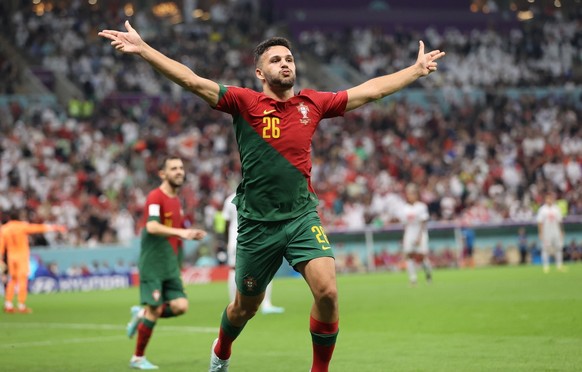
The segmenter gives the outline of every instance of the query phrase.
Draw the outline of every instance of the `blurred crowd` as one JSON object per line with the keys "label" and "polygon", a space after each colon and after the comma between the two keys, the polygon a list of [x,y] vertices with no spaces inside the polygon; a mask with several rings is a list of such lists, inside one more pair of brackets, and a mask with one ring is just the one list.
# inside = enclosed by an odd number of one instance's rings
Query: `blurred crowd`
{"label": "blurred crowd", "polygon": [[581,76],[575,77],[574,69],[582,60],[582,14],[573,13],[566,17],[559,15],[544,17],[507,30],[500,30],[493,27],[486,29],[474,29],[465,33],[454,26],[440,31],[432,27],[416,32],[397,27],[394,32],[387,33],[381,27],[358,28],[336,31],[305,30],[299,36],[300,45],[316,54],[323,60],[333,63],[344,62],[357,70],[366,79],[392,72],[407,67],[416,56],[418,49],[418,40],[424,40],[427,48],[444,50],[447,54],[443,64],[445,68],[432,78],[419,81],[424,85],[444,87],[449,86],[469,88],[480,87],[491,87],[542,86],[581,83]]}
{"label": "blurred crowd", "polygon": [[[570,215],[582,215],[582,110],[580,90],[542,96],[523,95],[512,98],[493,87],[534,86],[551,82],[565,86],[580,84],[572,79],[572,68],[582,60],[581,36],[582,24],[579,18],[510,31],[511,38],[492,29],[465,34],[457,30],[413,32],[403,30],[390,36],[372,29],[355,31],[339,39],[336,34],[304,33],[295,43],[325,60],[344,59],[366,78],[407,66],[414,61],[419,36],[448,52],[440,72],[426,82],[437,87],[484,88],[487,92],[483,100],[450,101],[450,107],[420,106],[401,100],[369,105],[338,119],[322,121],[313,143],[313,185],[320,198],[321,218],[328,229],[358,229],[367,225],[388,226],[403,200],[403,186],[410,181],[419,185],[433,220],[495,223],[508,219],[531,222],[544,190],[555,189]],[[216,212],[240,179],[240,162],[229,118],[165,79],[137,57],[120,55],[96,34],[100,29],[119,28],[126,17],[122,8],[112,7],[96,12],[80,5],[57,9],[39,16],[23,9],[7,19],[12,44],[43,69],[68,76],[95,106],[86,116],[57,106],[24,105],[17,101],[0,106],[0,209],[25,208],[31,222],[51,222],[68,225],[69,234],[42,237],[38,244],[86,246],[131,241],[139,230],[145,195],[158,184],[157,159],[167,152],[183,156],[187,167],[187,181],[181,192],[187,222],[213,230]],[[277,32],[259,21],[251,2],[236,2],[232,8],[219,1],[211,21],[167,26],[144,12],[133,16],[131,21],[149,43],[203,75],[223,83],[258,88],[254,74],[252,50],[255,43]],[[9,71],[5,85],[19,78],[0,50],[0,67]]]}

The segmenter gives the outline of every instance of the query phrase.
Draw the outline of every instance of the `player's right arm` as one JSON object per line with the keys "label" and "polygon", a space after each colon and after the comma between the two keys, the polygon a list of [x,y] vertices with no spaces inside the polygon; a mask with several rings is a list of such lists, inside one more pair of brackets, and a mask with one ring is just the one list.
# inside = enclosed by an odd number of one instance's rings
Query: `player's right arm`
{"label": "player's right arm", "polygon": [[166,56],[147,44],[130,24],[127,20],[124,25],[128,32],[124,32],[113,30],[104,30],[98,33],[98,35],[111,40],[111,45],[121,52],[131,54],[137,54],[172,81],[202,98],[213,107],[218,103],[219,95],[219,85],[213,81],[199,76],[186,66]]}
{"label": "player's right arm", "polygon": [[63,233],[68,229],[63,225],[41,224],[28,223],[22,227],[22,231],[27,234],[38,234],[51,231],[55,231]]}
{"label": "player's right arm", "polygon": [[206,232],[202,230],[198,229],[188,228],[178,228],[166,226],[155,220],[151,220],[146,223],[146,229],[148,233],[168,237],[173,236],[188,240],[198,240],[202,239],[206,236]]}

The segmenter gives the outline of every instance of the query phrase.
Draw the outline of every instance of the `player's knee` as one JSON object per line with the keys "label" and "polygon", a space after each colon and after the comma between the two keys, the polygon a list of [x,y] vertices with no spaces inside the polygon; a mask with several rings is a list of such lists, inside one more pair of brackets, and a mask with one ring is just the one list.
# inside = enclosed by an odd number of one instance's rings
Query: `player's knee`
{"label": "player's knee", "polygon": [[248,320],[254,317],[258,311],[260,306],[260,303],[257,304],[253,303],[248,303],[244,304],[238,303],[235,302],[233,309],[233,312],[236,314],[237,318],[241,319]]}
{"label": "player's knee", "polygon": [[323,287],[316,292],[316,301],[317,301],[322,304],[333,305],[337,304],[338,296],[337,287],[333,286],[325,286],[327,287]]}
{"label": "player's knee", "polygon": [[173,304],[172,309],[175,315],[180,315],[185,314],[188,310],[189,305],[187,300],[185,299],[177,299]]}

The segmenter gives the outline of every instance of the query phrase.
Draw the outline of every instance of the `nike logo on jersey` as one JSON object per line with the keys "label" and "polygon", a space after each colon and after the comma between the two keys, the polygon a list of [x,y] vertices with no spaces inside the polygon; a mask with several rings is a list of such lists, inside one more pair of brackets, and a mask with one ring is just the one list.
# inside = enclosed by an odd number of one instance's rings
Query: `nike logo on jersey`
{"label": "nike logo on jersey", "polygon": [[267,115],[276,111],[278,110],[275,109],[273,110],[265,110],[263,111],[263,115]]}
{"label": "nike logo on jersey", "polygon": [[332,248],[329,246],[322,246],[322,250],[327,250]]}

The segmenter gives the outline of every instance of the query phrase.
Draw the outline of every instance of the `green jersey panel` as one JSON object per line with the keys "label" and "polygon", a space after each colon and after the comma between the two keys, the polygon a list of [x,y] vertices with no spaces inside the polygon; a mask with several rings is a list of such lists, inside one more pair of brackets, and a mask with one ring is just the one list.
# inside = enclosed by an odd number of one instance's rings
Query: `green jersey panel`
{"label": "green jersey panel", "polygon": [[241,155],[241,161],[244,165],[243,169],[242,180],[237,190],[237,195],[233,202],[237,207],[237,211],[246,218],[261,221],[270,221],[290,219],[317,207],[318,199],[315,194],[309,191],[307,179],[302,175],[300,171],[268,143],[264,141],[242,117],[237,117],[235,124],[235,131]]}
{"label": "green jersey panel", "polygon": [[304,90],[285,101],[278,101],[264,94],[250,89],[220,85],[219,100],[215,109],[231,114],[242,165],[242,180],[237,190],[237,196],[233,201],[240,215],[251,220],[262,221],[280,221],[297,217],[317,207],[318,200],[311,183],[311,140],[321,119],[343,115],[347,102],[347,93],[344,91],[336,93]]}
{"label": "green jersey panel", "polygon": [[141,278],[145,280],[152,279],[158,279],[162,280],[179,277],[180,275],[178,256],[176,255],[172,246],[166,237],[161,236],[148,233],[146,229],[142,230],[141,252],[138,266]]}

